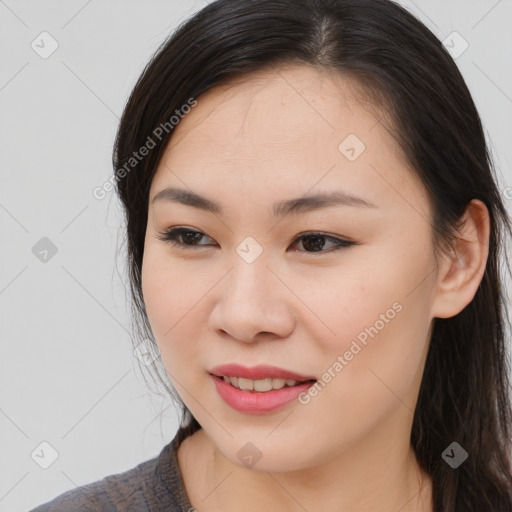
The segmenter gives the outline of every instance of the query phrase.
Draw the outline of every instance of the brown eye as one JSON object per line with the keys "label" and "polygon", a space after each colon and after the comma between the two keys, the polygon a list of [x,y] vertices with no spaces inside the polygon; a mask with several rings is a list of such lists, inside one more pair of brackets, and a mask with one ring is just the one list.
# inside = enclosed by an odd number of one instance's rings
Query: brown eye
{"label": "brown eye", "polygon": [[[309,234],[302,235],[295,240],[295,243],[301,242],[305,250],[304,252],[311,252],[315,253],[330,252],[347,246],[355,245],[355,242],[345,240],[320,233],[311,233]],[[332,244],[330,248],[328,244]],[[326,251],[326,244],[328,249]]]}
{"label": "brown eye", "polygon": [[192,247],[198,245],[198,246],[211,245],[209,244],[203,244],[195,243],[200,241],[204,237],[208,237],[204,233],[188,228],[172,228],[159,233],[160,235],[158,239],[176,246],[186,248]]}

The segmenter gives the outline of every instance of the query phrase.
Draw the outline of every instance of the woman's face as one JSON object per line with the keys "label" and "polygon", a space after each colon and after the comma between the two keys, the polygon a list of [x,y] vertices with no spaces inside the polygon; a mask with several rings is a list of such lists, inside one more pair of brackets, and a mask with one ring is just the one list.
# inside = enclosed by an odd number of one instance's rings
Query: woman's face
{"label": "woman's face", "polygon": [[[275,72],[262,72],[212,90],[198,98],[198,103],[180,122],[152,181],[142,272],[143,292],[149,320],[169,376],[183,401],[224,456],[239,466],[258,459],[256,469],[279,471],[312,467],[352,453],[396,453],[398,445],[408,447],[412,419],[427,352],[434,305],[434,258],[431,245],[430,204],[424,188],[404,162],[394,140],[380,121],[353,99],[353,82],[304,66],[291,66]],[[283,386],[284,370],[317,381],[265,392],[266,385]],[[254,385],[262,391],[237,390],[211,373],[255,378],[237,383],[243,387]],[[274,372],[215,369],[230,363],[250,369],[260,365],[275,367]],[[177,227],[187,228],[173,237],[180,247],[162,239],[168,229]],[[162,190],[170,188],[203,197],[187,204],[186,197]],[[314,196],[335,194],[337,198],[302,201]],[[293,209],[282,205],[291,200],[300,200]]]}

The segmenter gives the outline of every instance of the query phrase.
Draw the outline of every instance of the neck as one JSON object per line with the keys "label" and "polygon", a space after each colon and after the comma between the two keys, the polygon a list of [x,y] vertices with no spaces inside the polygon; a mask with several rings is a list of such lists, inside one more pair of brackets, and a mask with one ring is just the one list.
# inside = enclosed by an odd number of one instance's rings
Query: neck
{"label": "neck", "polygon": [[[367,439],[362,443],[344,451],[342,456],[334,453],[331,459],[324,457],[321,464],[310,466],[304,469],[287,472],[256,471],[238,466],[225,457],[217,448],[207,434],[202,429],[192,436],[195,440],[194,454],[190,453],[195,468],[194,480],[200,479],[201,483],[191,497],[192,504],[202,510],[201,506],[206,506],[208,511],[221,510],[225,512],[240,510],[240,503],[244,503],[244,511],[251,512],[266,510],[276,510],[288,512],[319,510],[326,512],[367,512],[378,510],[396,510],[402,512],[433,512],[431,478],[420,469],[411,446],[399,447],[394,441],[404,438],[401,433],[386,443],[376,440]],[[197,467],[204,469],[198,473]]]}

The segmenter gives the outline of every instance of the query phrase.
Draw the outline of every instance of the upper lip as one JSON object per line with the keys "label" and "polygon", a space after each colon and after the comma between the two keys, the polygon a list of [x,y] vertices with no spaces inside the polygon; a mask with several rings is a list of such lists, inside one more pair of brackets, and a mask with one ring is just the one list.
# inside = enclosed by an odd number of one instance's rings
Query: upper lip
{"label": "upper lip", "polygon": [[208,372],[219,377],[227,376],[228,377],[240,377],[248,379],[257,380],[269,378],[279,378],[287,380],[294,380],[299,382],[312,380],[316,380],[316,377],[303,375],[284,369],[278,367],[266,365],[260,365],[252,367],[246,367],[236,364],[224,364],[213,368]]}

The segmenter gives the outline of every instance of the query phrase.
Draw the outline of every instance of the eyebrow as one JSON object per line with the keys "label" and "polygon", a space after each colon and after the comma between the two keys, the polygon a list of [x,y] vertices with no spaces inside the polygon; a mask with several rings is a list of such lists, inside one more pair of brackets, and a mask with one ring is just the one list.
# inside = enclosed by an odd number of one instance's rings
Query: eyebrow
{"label": "eyebrow", "polygon": [[[348,206],[370,208],[378,208],[376,205],[360,197],[341,191],[335,191],[327,193],[320,193],[282,201],[275,203],[272,210],[275,217],[283,217],[292,214],[297,214],[320,209],[332,206]],[[150,203],[154,204],[157,201],[165,200],[179,203],[201,209],[208,212],[223,215],[222,206],[212,200],[187,190],[169,187],[162,190],[155,195]]]}

